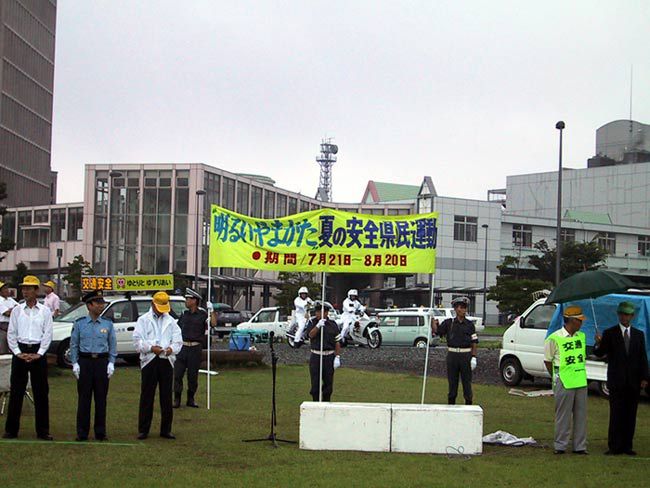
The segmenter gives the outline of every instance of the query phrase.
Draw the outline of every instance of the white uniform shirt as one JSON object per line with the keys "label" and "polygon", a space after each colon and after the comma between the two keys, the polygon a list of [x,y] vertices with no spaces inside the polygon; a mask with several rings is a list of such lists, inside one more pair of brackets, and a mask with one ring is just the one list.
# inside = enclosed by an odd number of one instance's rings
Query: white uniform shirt
{"label": "white uniform shirt", "polygon": [[306,318],[307,308],[310,305],[314,302],[308,297],[304,300],[299,296],[294,299],[295,315],[296,319],[302,319]]}
{"label": "white uniform shirt", "polygon": [[[143,368],[157,356],[152,351],[152,347],[158,346],[163,349],[159,357],[168,359],[173,367],[176,355],[182,348],[182,332],[175,319],[167,313],[157,316],[152,309],[138,318],[135,329],[133,333],[133,340],[136,351],[140,353],[141,368]],[[172,354],[165,356],[164,352],[170,346],[172,350]]]}
{"label": "white uniform shirt", "polygon": [[357,300],[353,300],[346,298],[343,302],[343,313],[350,315],[357,313],[357,312],[362,313],[365,311],[365,307]]}
{"label": "white uniform shirt", "polygon": [[10,318],[7,334],[7,339],[10,350],[16,355],[21,353],[18,343],[29,344],[40,344],[38,354],[42,356],[46,353],[50,345],[52,339],[53,325],[51,311],[45,306],[37,302],[33,308],[28,307],[26,303],[19,305],[13,309]]}
{"label": "white uniform shirt", "polygon": [[3,314],[7,311],[13,308],[19,304],[11,297],[3,298],[5,297],[0,296],[0,322],[9,323],[10,317]]}

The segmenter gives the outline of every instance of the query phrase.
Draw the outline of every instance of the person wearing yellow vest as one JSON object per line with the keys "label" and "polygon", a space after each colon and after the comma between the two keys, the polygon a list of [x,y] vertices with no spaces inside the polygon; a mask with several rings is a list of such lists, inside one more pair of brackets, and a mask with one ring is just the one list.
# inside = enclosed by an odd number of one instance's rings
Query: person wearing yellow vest
{"label": "person wearing yellow vest", "polygon": [[564,323],[563,327],[549,336],[545,342],[544,363],[552,378],[555,403],[555,421],[554,454],[564,454],[567,449],[572,429],[573,447],[573,453],[587,455],[587,400],[586,345],[585,334],[579,331],[585,318],[580,306],[568,306],[563,313]]}

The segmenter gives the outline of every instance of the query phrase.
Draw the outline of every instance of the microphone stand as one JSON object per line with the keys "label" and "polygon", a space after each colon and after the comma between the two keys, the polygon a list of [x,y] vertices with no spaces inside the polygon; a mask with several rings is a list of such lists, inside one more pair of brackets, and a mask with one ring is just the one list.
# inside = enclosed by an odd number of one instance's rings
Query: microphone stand
{"label": "microphone stand", "polygon": [[256,442],[271,441],[274,448],[279,447],[277,443],[281,442],[293,444],[297,444],[297,442],[283,439],[277,437],[275,430],[277,423],[276,394],[276,387],[277,365],[278,359],[274,349],[274,333],[272,330],[269,335],[269,344],[271,353],[272,369],[272,404],[271,419],[270,434],[264,438],[251,439],[243,440],[243,442]]}

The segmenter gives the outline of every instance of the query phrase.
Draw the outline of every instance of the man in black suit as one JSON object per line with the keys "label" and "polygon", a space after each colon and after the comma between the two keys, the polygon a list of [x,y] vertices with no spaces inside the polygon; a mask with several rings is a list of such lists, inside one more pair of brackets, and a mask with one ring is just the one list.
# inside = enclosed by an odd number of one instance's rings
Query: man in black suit
{"label": "man in black suit", "polygon": [[608,450],[604,454],[611,455],[625,454],[633,456],[637,454],[633,449],[633,441],[640,390],[647,387],[649,376],[645,340],[643,332],[630,326],[635,312],[634,304],[625,300],[619,304],[617,309],[619,324],[604,331],[603,336],[596,335],[596,346],[593,352],[598,356],[607,356],[608,368],[607,382],[610,393],[610,415],[608,437]]}

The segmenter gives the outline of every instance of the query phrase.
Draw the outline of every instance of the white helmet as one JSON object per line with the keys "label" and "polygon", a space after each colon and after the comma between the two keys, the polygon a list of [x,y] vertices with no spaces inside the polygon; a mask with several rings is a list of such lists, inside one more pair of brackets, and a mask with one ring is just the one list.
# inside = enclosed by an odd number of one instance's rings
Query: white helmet
{"label": "white helmet", "polygon": [[298,290],[298,293],[299,295],[304,293],[305,294],[309,294],[307,287],[303,286]]}
{"label": "white helmet", "polygon": [[358,296],[358,293],[356,289],[350,289],[348,292],[348,298],[352,297],[353,296]]}

